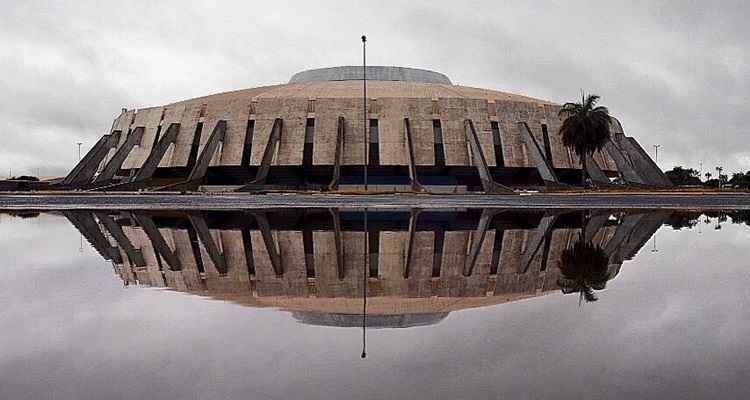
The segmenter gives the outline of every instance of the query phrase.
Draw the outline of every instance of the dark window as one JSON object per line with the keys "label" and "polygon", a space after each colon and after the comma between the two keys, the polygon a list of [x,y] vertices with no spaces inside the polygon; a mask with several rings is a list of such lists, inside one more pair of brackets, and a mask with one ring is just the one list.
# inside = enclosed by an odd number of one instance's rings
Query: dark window
{"label": "dark window", "polygon": [[254,132],[255,120],[248,120],[246,130],[246,134],[244,142],[241,165],[246,167],[250,165],[251,154],[252,150],[252,145]]}
{"label": "dark window", "polygon": [[442,227],[438,227],[435,232],[434,241],[433,265],[432,266],[432,277],[436,278],[440,277],[441,273],[442,261],[442,255],[444,246],[445,232]]}
{"label": "dark window", "polygon": [[312,166],[313,158],[313,145],[314,141],[315,119],[309,117],[306,122],[305,135],[305,141],[303,151],[303,166]]}
{"label": "dark window", "polygon": [[249,275],[251,276],[255,275],[255,268],[254,263],[252,242],[251,233],[249,229],[242,229],[242,237],[247,270]]}
{"label": "dark window", "polygon": [[192,143],[191,148],[188,159],[187,168],[191,171],[196,164],[198,152],[200,144],[202,128],[203,128],[203,122],[199,122],[196,126]]}
{"label": "dark window", "polygon": [[504,236],[504,230],[496,230],[494,240],[493,249],[490,267],[490,275],[496,275],[498,272],[501,259],[502,247]]}
{"label": "dark window", "polygon": [[303,230],[303,247],[305,262],[306,274],[308,278],[313,278],[316,276],[314,260],[313,238],[313,234],[312,230],[307,222]]}
{"label": "dark window", "polygon": [[155,148],[160,138],[160,135],[162,127],[160,124],[157,128],[154,138],[152,148]]}
{"label": "dark window", "polygon": [[442,129],[440,120],[436,119],[433,122],[434,146],[435,166],[444,167],[445,165],[445,155],[444,151]]}
{"label": "dark window", "polygon": [[379,242],[380,232],[377,230],[375,230],[368,233],[369,259],[369,278],[378,278],[379,272]]}
{"label": "dark window", "polygon": [[197,268],[200,273],[204,273],[205,271],[200,249],[200,246],[196,231],[192,227],[188,227],[188,235],[190,240],[192,252],[194,257]]}
{"label": "dark window", "polygon": [[547,125],[545,124],[541,124],[542,130],[545,149],[546,157],[551,167],[552,165],[553,167],[553,162],[552,155],[550,139],[549,137]]}
{"label": "dark window", "polygon": [[496,161],[496,165],[499,167],[505,167],[502,145],[502,140],[501,136],[498,122],[494,121],[491,121],[491,128],[493,137],[494,153]]}
{"label": "dark window", "polygon": [[369,141],[369,154],[368,165],[380,165],[379,152],[379,123],[378,119],[370,119],[369,124],[368,143]]}

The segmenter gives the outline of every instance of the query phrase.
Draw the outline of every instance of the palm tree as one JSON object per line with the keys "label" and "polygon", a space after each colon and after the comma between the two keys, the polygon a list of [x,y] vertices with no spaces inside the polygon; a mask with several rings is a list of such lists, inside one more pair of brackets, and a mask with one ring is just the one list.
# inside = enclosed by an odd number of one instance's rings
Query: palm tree
{"label": "palm tree", "polygon": [[573,247],[565,250],[562,255],[560,267],[561,275],[557,282],[564,294],[575,293],[580,293],[579,304],[584,300],[588,302],[598,301],[593,290],[603,290],[606,286],[608,279],[608,268],[609,258],[601,247],[590,242],[584,242],[583,233]]}
{"label": "palm tree", "polygon": [[565,146],[573,150],[579,156],[582,168],[582,184],[585,184],[588,174],[586,168],[586,160],[597,151],[602,149],[611,136],[610,125],[611,120],[608,109],[603,106],[595,106],[601,96],[591,94],[586,96],[582,93],[581,103],[568,102],[564,104],[557,115],[564,120],[559,131]]}

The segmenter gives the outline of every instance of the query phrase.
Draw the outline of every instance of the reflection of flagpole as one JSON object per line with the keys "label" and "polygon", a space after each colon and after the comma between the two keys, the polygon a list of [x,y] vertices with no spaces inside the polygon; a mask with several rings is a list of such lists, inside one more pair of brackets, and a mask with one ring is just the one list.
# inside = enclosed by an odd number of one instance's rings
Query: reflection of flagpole
{"label": "reflection of flagpole", "polygon": [[363,266],[363,301],[362,324],[362,350],[361,357],[362,359],[366,358],[366,337],[367,315],[367,289],[369,270],[369,243],[368,220],[367,207],[364,210],[364,230],[365,234],[364,237],[365,247],[364,245],[365,250]]}

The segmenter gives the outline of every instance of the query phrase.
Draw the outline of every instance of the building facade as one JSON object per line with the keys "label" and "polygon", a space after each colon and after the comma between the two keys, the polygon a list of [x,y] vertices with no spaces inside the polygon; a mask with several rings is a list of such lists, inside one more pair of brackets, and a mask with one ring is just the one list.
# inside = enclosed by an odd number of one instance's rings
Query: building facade
{"label": "building facade", "polygon": [[565,263],[576,243],[584,242],[601,248],[604,258],[600,270],[606,281],[616,277],[624,261],[634,256],[669,217],[669,212],[574,211],[508,210],[393,210],[370,212],[366,231],[361,210],[318,209],[229,212],[142,211],[124,212],[67,211],[63,213],[103,257],[112,261],[117,274],[126,285],[161,287],[255,307],[275,307],[295,312],[295,318],[311,323],[344,325],[360,312],[366,288],[369,315],[381,317],[383,325],[396,322],[410,326],[441,319],[450,311],[503,303],[554,292],[575,290],[565,286]]}
{"label": "building facade", "polygon": [[[136,110],[123,109],[108,132],[62,182],[65,187],[116,190],[192,190],[215,187],[246,191],[277,189],[333,190],[364,187],[366,168],[368,189],[501,193],[515,187],[548,187],[580,183],[581,167],[577,156],[561,142],[558,104],[519,95],[452,84],[449,78],[436,72],[398,67],[369,67],[365,107],[361,67],[339,67],[299,72],[286,84],[240,90]],[[626,136],[619,122],[613,119],[613,138],[602,151],[595,154],[587,171],[594,181],[604,184],[617,178],[620,183],[649,186],[670,186],[669,181],[634,138]]]}

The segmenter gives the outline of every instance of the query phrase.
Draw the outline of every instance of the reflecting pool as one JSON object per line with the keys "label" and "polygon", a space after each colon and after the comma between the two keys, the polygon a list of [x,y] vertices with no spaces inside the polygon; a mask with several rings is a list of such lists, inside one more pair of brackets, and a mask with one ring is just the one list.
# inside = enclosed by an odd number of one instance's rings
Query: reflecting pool
{"label": "reflecting pool", "polygon": [[743,398],[750,390],[746,377],[750,361],[750,267],[747,260],[749,211],[720,212],[635,210],[447,209],[310,209],[221,211],[199,210],[8,212],[0,215],[0,250],[4,260],[0,273],[0,399],[188,398],[327,399],[414,398]]}

